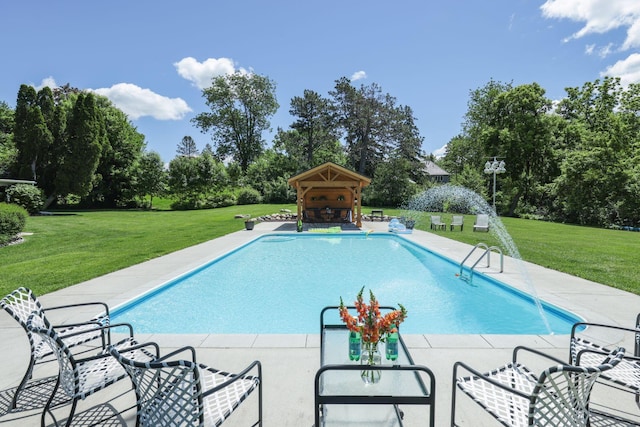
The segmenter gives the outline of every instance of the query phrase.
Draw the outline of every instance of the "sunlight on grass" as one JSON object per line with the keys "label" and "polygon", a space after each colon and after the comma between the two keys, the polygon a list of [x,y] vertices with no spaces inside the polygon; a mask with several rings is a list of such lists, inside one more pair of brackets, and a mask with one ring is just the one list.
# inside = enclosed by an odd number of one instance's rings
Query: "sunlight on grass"
{"label": "sunlight on grass", "polygon": [[[22,244],[0,248],[0,296],[20,286],[32,288],[37,294],[47,293],[169,253],[243,229],[243,221],[233,217],[237,214],[247,214],[253,217],[279,212],[283,207],[295,211],[295,205],[247,205],[207,210],[185,211],[154,210],[150,211],[79,211],[57,212],[52,216],[29,217],[25,231],[35,233]],[[640,294],[640,266],[637,262],[637,255],[640,251],[640,234],[636,233],[575,226],[511,218],[501,218],[523,257],[533,263],[624,290]],[[474,216],[465,215],[463,231],[430,230],[429,214],[425,214],[417,221],[416,228],[473,245],[482,241],[493,246],[500,244],[492,233],[472,232]],[[400,210],[384,208],[385,215],[401,215]],[[167,208],[169,203],[159,199],[157,206]],[[451,214],[442,214],[443,220],[450,224]],[[364,208],[363,213],[369,213],[371,208]]]}

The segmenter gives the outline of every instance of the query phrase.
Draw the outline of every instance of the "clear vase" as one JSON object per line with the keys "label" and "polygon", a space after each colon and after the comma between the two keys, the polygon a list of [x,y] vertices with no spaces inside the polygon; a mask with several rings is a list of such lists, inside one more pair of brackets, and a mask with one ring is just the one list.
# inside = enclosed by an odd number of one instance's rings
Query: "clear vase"
{"label": "clear vase", "polygon": [[[381,352],[378,349],[378,343],[363,342],[360,360],[361,365],[368,365],[369,367],[380,366],[382,362]],[[369,368],[361,370],[361,378],[365,384],[374,384],[379,382],[381,378],[381,371],[378,369],[373,369]]]}

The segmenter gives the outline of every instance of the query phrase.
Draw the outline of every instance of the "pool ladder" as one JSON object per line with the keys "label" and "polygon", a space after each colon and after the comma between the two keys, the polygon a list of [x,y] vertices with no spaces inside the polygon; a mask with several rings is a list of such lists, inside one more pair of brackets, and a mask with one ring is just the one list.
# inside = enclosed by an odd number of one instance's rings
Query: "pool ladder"
{"label": "pool ladder", "polygon": [[[490,267],[491,252],[495,251],[500,254],[500,268],[499,273],[503,273],[504,261],[503,252],[499,247],[495,246],[490,247],[486,244],[481,242],[475,245],[474,247],[467,255],[460,264],[459,277],[470,284],[472,284],[473,276],[475,267],[480,263],[480,261],[486,258],[486,268]],[[484,249],[483,253],[478,258],[470,268],[468,276],[464,274],[464,264],[478,248]]]}

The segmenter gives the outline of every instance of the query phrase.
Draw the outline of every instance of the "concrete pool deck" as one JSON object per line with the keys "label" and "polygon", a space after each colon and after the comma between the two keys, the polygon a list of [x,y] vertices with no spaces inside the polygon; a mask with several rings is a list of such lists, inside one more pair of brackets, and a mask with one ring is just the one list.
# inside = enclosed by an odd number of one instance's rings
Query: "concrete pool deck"
{"label": "concrete pool deck", "polygon": [[[312,426],[314,417],[314,376],[320,364],[318,334],[282,335],[209,335],[205,334],[179,335],[142,334],[137,336],[139,341],[156,341],[164,353],[186,345],[197,347],[198,361],[220,369],[238,372],[254,360],[261,360],[263,367],[263,418],[265,426]],[[39,297],[45,307],[86,301],[103,301],[114,307],[203,264],[261,235],[275,231],[295,231],[295,223],[262,222],[251,231],[243,230]],[[566,360],[568,356],[569,335],[429,335],[404,335],[414,361],[431,369],[436,375],[436,426],[449,425],[453,363],[461,360],[482,371],[495,368],[510,360],[512,349],[519,344],[537,348]],[[505,256],[504,273],[496,274],[499,280],[531,294],[531,281],[539,298],[574,313],[591,322],[633,326],[640,307],[639,296],[528,263],[520,263]],[[28,344],[23,329],[3,310],[0,316],[0,390],[6,390],[17,385],[28,363]],[[431,233],[416,230],[402,237],[432,249],[456,261],[462,261],[472,247]],[[130,384],[127,379],[90,397],[80,405],[78,411],[109,401],[119,410],[134,404],[134,395],[130,392],[116,399],[119,393],[126,392]],[[497,425],[467,398],[460,397],[458,421],[469,426]],[[248,426],[255,413],[256,396],[252,395],[224,425]],[[0,416],[0,425],[39,425],[39,412],[25,412]],[[387,222],[363,222],[363,229],[387,233]],[[135,425],[134,411],[126,411],[114,425]],[[90,314],[78,311],[68,318],[54,319],[54,323],[80,321]],[[603,396],[626,408],[637,412],[633,398],[626,397],[630,406],[610,396]],[[406,419],[406,425],[424,425],[424,420],[414,417]],[[606,337],[612,345],[622,337]],[[632,351],[631,343],[624,342],[628,352]],[[55,414],[62,416],[66,412],[60,408]]]}

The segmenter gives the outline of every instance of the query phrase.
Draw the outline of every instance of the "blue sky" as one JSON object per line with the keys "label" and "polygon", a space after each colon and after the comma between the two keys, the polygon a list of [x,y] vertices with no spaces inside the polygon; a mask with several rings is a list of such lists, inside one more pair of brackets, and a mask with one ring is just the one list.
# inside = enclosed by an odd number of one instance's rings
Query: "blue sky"
{"label": "blue sky", "polygon": [[[470,92],[492,79],[517,85],[536,82],[546,89],[549,99],[562,99],[565,87],[575,87],[609,74],[621,77],[624,84],[640,82],[640,2],[624,0],[522,0],[396,1],[290,1],[278,0],[212,1],[113,0],[108,2],[79,0],[53,1],[24,0],[5,2],[0,7],[0,38],[2,42],[0,74],[0,99],[13,107],[21,83],[42,87],[68,84],[83,89],[91,89],[110,98],[146,137],[147,149],[159,152],[166,163],[176,155],[176,146],[186,134],[194,138],[200,150],[211,138],[192,126],[190,119],[207,109],[200,92],[214,76],[240,70],[266,75],[276,83],[276,95],[281,108],[271,120],[272,128],[288,128],[294,119],[288,113],[291,98],[310,88],[326,97],[339,77],[350,77],[355,85],[377,83],[400,104],[412,107],[427,152],[437,152],[460,131]],[[269,145],[273,135],[266,132],[265,137]]]}

